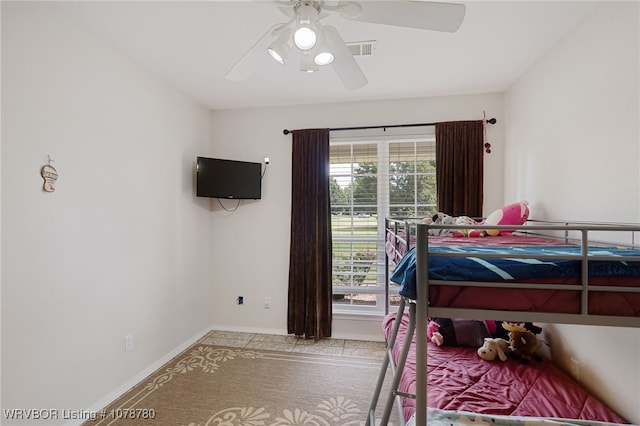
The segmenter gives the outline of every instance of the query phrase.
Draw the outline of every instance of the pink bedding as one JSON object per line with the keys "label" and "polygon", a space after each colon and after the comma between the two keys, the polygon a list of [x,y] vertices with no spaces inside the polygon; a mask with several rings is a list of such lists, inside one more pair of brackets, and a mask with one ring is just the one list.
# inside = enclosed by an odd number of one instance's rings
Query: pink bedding
{"label": "pink bedding", "polygon": [[[513,288],[507,289],[480,287],[448,286],[431,285],[429,293],[430,305],[434,307],[449,307],[475,309],[500,309],[516,311],[563,313],[579,313],[581,308],[581,292],[577,290],[570,290],[519,289]],[[592,315],[640,316],[640,293],[590,292],[588,299],[588,312]],[[593,277],[589,279],[590,285],[638,287],[638,277]],[[579,279],[527,279],[519,281],[524,283],[555,284],[580,284]]]}
{"label": "pink bedding", "polygon": [[[482,237],[468,238],[445,236],[429,236],[429,244],[435,246],[449,246],[460,245],[483,246],[504,246],[527,245],[568,245],[560,240],[535,236],[518,234],[511,234],[492,237]],[[406,252],[406,246],[404,242],[395,238],[391,232],[387,232],[385,246],[387,254],[392,261],[397,263]],[[415,247],[415,237],[412,236],[410,241],[411,247]],[[399,236],[404,239],[406,237],[402,234]]]}
{"label": "pink bedding", "polygon": [[[459,347],[439,347],[428,341],[427,380],[427,406],[447,410],[461,410],[484,414],[520,416],[554,417],[574,419],[593,420],[620,423],[627,423],[624,419],[590,394],[553,364],[546,360],[524,364],[515,359],[510,359],[505,362],[488,362],[479,358],[475,348]],[[415,349],[410,349],[399,391],[415,393]],[[408,318],[406,313],[393,351],[395,360],[399,356],[401,344],[404,340],[406,325]],[[415,399],[403,398],[404,417],[407,421],[415,411]],[[388,338],[396,315],[388,315],[383,322],[384,335]]]}

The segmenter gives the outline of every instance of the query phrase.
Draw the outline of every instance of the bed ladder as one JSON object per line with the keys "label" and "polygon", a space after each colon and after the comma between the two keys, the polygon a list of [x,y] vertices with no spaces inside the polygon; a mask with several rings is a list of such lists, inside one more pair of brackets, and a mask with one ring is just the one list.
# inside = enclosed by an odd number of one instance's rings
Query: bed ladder
{"label": "bed ladder", "polygon": [[366,426],[375,426],[375,412],[385,379],[388,367],[391,367],[392,376],[393,378],[390,390],[380,424],[383,425],[388,425],[394,403],[397,399],[400,421],[401,426],[405,424],[400,398],[403,397],[415,398],[415,396],[397,391],[409,351],[416,326],[416,303],[410,300],[409,307],[409,322],[406,337],[401,350],[397,365],[392,362],[393,356],[393,349],[400,326],[402,317],[406,306],[406,301],[402,297],[394,323],[391,335],[387,343],[386,352],[378,378],[376,386],[369,410]]}

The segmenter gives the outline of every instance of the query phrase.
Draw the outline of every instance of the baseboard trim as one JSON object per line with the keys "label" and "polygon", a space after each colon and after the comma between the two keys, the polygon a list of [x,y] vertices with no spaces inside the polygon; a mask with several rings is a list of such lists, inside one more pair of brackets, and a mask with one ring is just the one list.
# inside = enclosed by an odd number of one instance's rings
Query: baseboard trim
{"label": "baseboard trim", "polygon": [[[213,325],[211,330],[219,331],[258,334],[283,335],[288,335],[289,333],[284,329],[271,329],[250,327],[219,325]],[[336,331],[334,326],[332,333],[332,338],[339,339],[373,341],[384,341],[384,337],[381,331],[375,334],[348,333]],[[378,329],[380,327],[381,319],[379,318],[369,318],[375,325]]]}
{"label": "baseboard trim", "polygon": [[337,339],[351,340],[368,341],[376,341],[384,342],[384,336],[381,331],[381,333],[374,335],[368,334],[364,335],[349,333],[332,332],[332,338]]}
{"label": "baseboard trim", "polygon": [[[96,403],[86,411],[89,413],[98,413],[103,409],[115,401],[140,382],[185,350],[195,343],[212,329],[210,326],[195,334],[162,357],[137,374],[126,383]],[[70,423],[67,426],[79,426],[87,420],[85,419]]]}
{"label": "baseboard trim", "polygon": [[284,335],[288,334],[286,329],[259,328],[253,327],[236,326],[222,325],[216,325],[212,325],[211,330],[232,332],[236,332],[258,334]]}

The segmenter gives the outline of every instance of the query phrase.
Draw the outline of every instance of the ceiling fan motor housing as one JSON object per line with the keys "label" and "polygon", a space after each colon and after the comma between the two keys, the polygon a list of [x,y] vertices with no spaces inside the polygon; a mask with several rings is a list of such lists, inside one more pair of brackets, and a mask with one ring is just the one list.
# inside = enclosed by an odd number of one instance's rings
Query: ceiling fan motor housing
{"label": "ceiling fan motor housing", "polygon": [[300,8],[304,6],[309,6],[314,8],[319,13],[321,12],[322,6],[324,2],[323,0],[296,0],[294,3],[294,11],[297,13],[299,9]]}

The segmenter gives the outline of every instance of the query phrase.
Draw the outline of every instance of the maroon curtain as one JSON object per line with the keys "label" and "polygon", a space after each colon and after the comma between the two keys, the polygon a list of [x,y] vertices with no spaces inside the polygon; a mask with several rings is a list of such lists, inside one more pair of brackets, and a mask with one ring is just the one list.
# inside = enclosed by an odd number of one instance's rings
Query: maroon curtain
{"label": "maroon curtain", "polygon": [[332,314],[332,263],[331,226],[329,184],[329,129],[306,129],[293,131],[292,144],[292,181],[291,226],[288,307],[288,333],[317,340],[331,336]]}
{"label": "maroon curtain", "polygon": [[483,123],[480,119],[476,121],[465,121],[437,123],[435,127],[436,143],[436,158],[437,170],[436,174],[438,211],[454,216],[466,215],[473,217],[481,217],[483,204]]}

